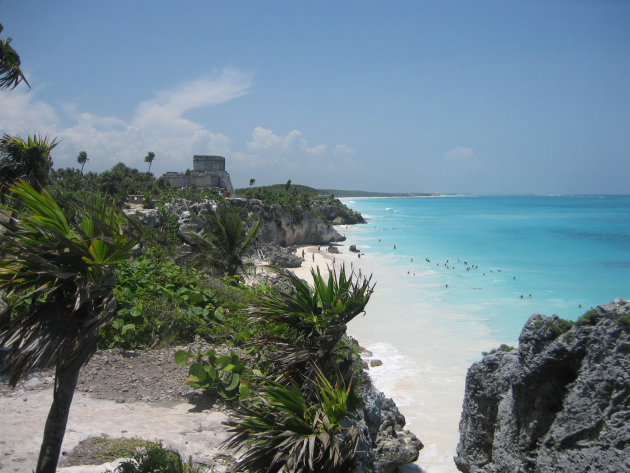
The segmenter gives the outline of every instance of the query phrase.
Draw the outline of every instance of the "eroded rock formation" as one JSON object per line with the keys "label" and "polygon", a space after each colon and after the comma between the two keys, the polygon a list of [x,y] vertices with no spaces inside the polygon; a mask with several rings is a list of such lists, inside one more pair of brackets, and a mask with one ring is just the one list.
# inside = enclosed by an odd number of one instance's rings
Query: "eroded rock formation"
{"label": "eroded rock formation", "polygon": [[613,473],[630,471],[630,325],[630,305],[620,299],[590,311],[567,331],[568,325],[556,316],[548,317],[538,314],[531,316],[520,335],[518,349],[510,350],[505,347],[492,352],[470,368],[466,381],[466,390],[460,427],[460,440],[455,461],[460,471],[467,473],[571,473],[584,472]]}

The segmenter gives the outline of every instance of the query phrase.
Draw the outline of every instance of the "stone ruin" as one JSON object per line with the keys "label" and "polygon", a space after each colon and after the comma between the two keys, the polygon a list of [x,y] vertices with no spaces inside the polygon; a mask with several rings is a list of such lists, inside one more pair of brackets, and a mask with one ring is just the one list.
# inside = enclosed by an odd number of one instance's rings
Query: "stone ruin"
{"label": "stone ruin", "polygon": [[225,169],[225,157],[220,156],[202,155],[193,155],[193,170],[188,170],[185,172],[166,172],[162,177],[169,181],[174,188],[184,188],[192,186],[202,189],[215,189],[221,192],[225,192],[229,194],[233,194],[233,188],[229,174]]}

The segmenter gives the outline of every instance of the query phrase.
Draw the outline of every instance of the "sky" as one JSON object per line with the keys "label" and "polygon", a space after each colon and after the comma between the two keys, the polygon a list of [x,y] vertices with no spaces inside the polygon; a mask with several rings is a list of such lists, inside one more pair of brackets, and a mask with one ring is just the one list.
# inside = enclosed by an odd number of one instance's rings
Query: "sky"
{"label": "sky", "polygon": [[0,133],[23,136],[35,133],[59,139],[53,154],[55,168],[78,167],[77,154],[86,150],[89,160],[84,171],[103,172],[119,162],[146,172],[144,158],[149,150],[156,154],[150,171],[155,175],[192,168],[193,154],[222,154],[235,187],[247,187],[251,178],[259,185],[291,182],[315,187],[389,192],[585,194],[629,194],[630,170],[630,1],[612,0],[297,1],[121,0],[0,0],[1,38],[12,37],[31,87],[0,92]]}

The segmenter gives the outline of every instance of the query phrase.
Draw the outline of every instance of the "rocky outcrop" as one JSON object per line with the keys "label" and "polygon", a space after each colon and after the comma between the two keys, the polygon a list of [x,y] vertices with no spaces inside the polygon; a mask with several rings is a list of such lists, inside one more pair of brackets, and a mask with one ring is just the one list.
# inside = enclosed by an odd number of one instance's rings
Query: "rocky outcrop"
{"label": "rocky outcrop", "polygon": [[328,200],[313,201],[312,208],[326,218],[327,220],[335,225],[362,224],[366,223],[362,215],[358,211],[354,211],[338,200],[334,199]]}
{"label": "rocky outcrop", "polygon": [[339,234],[332,225],[326,222],[311,211],[303,207],[285,208],[278,204],[267,204],[257,199],[230,199],[230,205],[243,208],[255,216],[261,219],[261,227],[259,231],[259,239],[264,242],[278,244],[282,246],[310,244],[319,244],[344,241],[345,237]]}
{"label": "rocky outcrop", "polygon": [[[319,217],[316,212],[302,207],[288,209],[276,204],[266,204],[256,199],[235,199],[228,199],[229,205],[243,209],[245,214],[252,220],[260,218],[261,222],[258,238],[261,243],[268,243],[284,246],[310,244],[320,244],[344,241],[345,237],[335,230],[332,224]],[[183,238],[186,231],[198,231],[202,228],[205,213],[216,211],[217,202],[208,200],[193,202],[178,199],[158,209],[143,209],[135,207],[125,210],[127,214],[135,217],[143,224],[154,227],[162,226],[168,219],[169,215],[174,215],[177,219]],[[350,218],[354,213],[348,208],[349,221],[336,214],[333,220],[337,222],[350,223]]]}
{"label": "rocky outcrop", "polygon": [[359,412],[359,417],[354,422],[360,433],[357,455],[358,465],[354,472],[392,473],[396,472],[400,466],[416,461],[423,445],[419,439],[408,430],[404,430],[405,420],[392,399],[386,398],[382,392],[378,391],[368,379],[363,383],[359,389],[364,405],[363,409]]}
{"label": "rocky outcrop", "polygon": [[630,304],[617,300],[588,312],[573,326],[555,316],[549,317],[538,314],[531,316],[520,335],[518,349],[503,347],[488,354],[470,368],[466,381],[466,389],[460,426],[460,440],[455,461],[460,471],[467,473],[564,473],[587,472],[610,473],[630,470]]}

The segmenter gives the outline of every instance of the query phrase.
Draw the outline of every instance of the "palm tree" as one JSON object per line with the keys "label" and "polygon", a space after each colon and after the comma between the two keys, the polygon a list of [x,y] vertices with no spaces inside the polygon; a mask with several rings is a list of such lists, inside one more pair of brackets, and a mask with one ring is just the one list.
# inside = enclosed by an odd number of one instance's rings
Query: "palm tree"
{"label": "palm tree", "polygon": [[83,169],[85,164],[88,160],[87,154],[85,151],[81,151],[78,156],[77,159],[77,161],[80,165],[81,163],[81,175],[83,175]]}
{"label": "palm tree", "polygon": [[252,226],[248,228],[243,218],[234,210],[230,208],[223,208],[216,213],[208,215],[207,220],[210,227],[200,233],[192,232],[187,232],[187,234],[198,248],[199,252],[194,258],[194,265],[215,269],[226,275],[235,275],[240,271],[245,270],[246,265],[243,259],[247,250],[252,244],[259,229],[260,221],[256,221]]}
{"label": "palm tree", "polygon": [[255,184],[255,180],[254,178],[250,178],[249,182],[250,188]]}
{"label": "palm tree", "polygon": [[285,188],[287,192],[288,193],[291,186],[291,179],[290,179],[286,182],[285,187]]}
{"label": "palm tree", "polygon": [[150,169],[153,161],[155,157],[155,153],[151,151],[149,151],[145,157],[144,160],[144,162],[148,162],[149,164],[148,172],[150,173]]}
{"label": "palm tree", "polygon": [[[292,331],[298,334],[294,339],[280,340],[271,340],[275,348],[270,358],[273,371],[280,375],[280,379],[291,378],[294,374],[307,372],[312,364],[325,364],[332,351],[346,331],[346,324],[363,312],[374,290],[371,278],[355,278],[353,273],[347,274],[344,265],[338,270],[333,267],[325,278],[318,268],[311,271],[313,282],[313,289],[303,280],[291,273],[286,275],[292,287],[290,291],[274,291],[261,293],[259,302],[248,309],[254,316],[277,323],[285,324],[286,332]],[[267,340],[260,340],[260,344],[266,344]]]}
{"label": "palm tree", "polygon": [[4,203],[4,195],[10,186],[19,179],[24,179],[39,192],[46,183],[52,166],[51,152],[57,144],[56,139],[50,140],[44,136],[28,136],[26,140],[18,137],[5,134],[0,141],[0,190]]}
{"label": "palm tree", "polygon": [[[23,81],[30,89],[30,86],[20,68],[20,59],[18,54],[10,45],[12,38],[8,38],[0,40],[0,90],[7,89],[12,89],[16,87]],[[3,30],[3,26],[0,23],[0,34]]]}
{"label": "palm tree", "polygon": [[52,403],[45,426],[36,473],[53,473],[56,468],[65,431],[70,407],[80,368],[87,363],[97,347],[97,333],[114,312],[116,304],[113,294],[115,279],[114,266],[127,259],[136,241],[123,230],[124,218],[115,212],[112,204],[95,196],[89,207],[74,205],[72,213],[63,211],[49,193],[44,190],[40,194],[23,180],[9,188],[20,204],[20,210],[7,209],[17,213],[17,218],[1,222],[4,231],[0,235],[0,289],[6,304],[0,311],[0,345],[7,351],[2,374],[8,373],[10,386],[14,386],[33,369],[55,368],[55,380]]}

